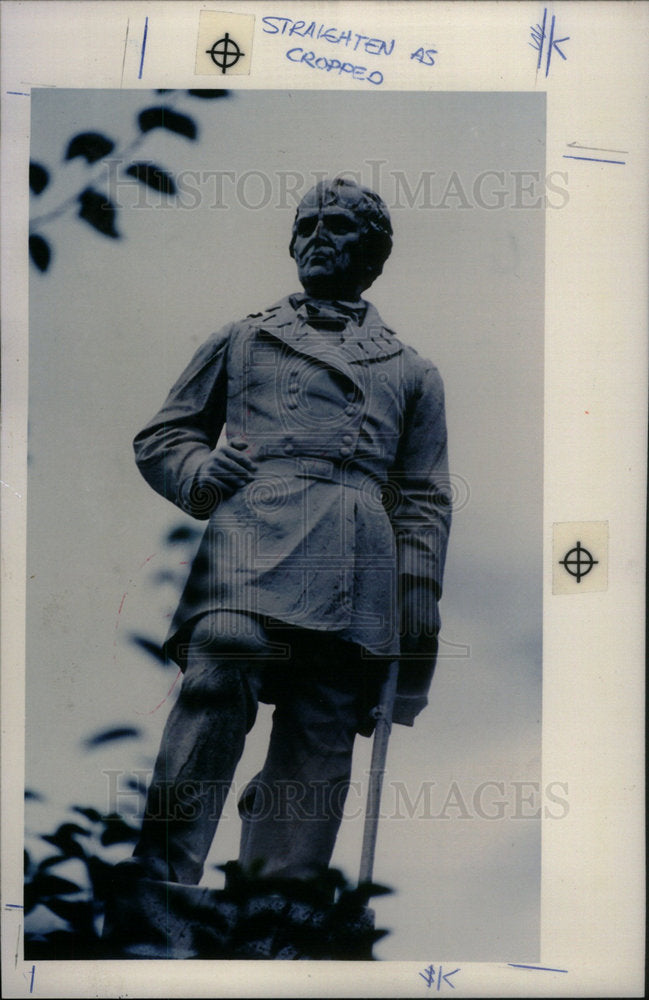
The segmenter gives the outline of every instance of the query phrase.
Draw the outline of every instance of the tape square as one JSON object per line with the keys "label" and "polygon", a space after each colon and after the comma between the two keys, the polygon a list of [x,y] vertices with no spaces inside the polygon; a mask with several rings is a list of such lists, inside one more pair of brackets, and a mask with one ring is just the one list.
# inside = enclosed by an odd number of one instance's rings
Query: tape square
{"label": "tape square", "polygon": [[195,69],[195,75],[212,76],[217,75],[222,78],[234,75],[250,75],[255,15],[235,14],[229,12],[201,11],[199,15],[199,25]]}

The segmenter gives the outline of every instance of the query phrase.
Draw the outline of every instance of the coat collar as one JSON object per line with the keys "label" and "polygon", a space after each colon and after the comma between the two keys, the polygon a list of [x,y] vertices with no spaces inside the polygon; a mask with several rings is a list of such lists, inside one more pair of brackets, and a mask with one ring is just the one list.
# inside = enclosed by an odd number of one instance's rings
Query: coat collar
{"label": "coat collar", "polygon": [[249,316],[260,329],[277,338],[298,353],[324,363],[335,368],[360,386],[359,375],[354,373],[354,365],[384,360],[401,352],[404,348],[392,330],[384,323],[375,307],[370,302],[361,301],[366,307],[365,314],[360,323],[350,315],[346,328],[341,332],[317,331],[308,324],[306,311],[303,307],[308,296],[302,295],[288,296],[260,314]]}

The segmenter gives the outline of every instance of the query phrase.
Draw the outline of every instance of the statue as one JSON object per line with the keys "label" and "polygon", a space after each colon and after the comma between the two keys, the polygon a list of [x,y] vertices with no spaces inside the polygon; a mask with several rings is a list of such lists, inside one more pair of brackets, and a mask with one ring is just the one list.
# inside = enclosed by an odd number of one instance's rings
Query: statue
{"label": "statue", "polygon": [[134,856],[124,864],[148,878],[196,886],[260,700],[275,705],[267,760],[239,798],[242,827],[239,866],[265,877],[300,880],[318,877],[329,865],[343,813],[356,734],[371,735],[378,690],[389,664],[398,658],[400,669],[393,721],[410,726],[426,703],[437,651],[438,611],[450,517],[443,387],[437,368],[399,340],[361,295],[381,273],[393,245],[389,211],[376,193],[341,178],[320,182],[300,201],[289,246],[303,290],[224,328],[205,342],[173,387],[161,410],[134,439],[136,460],[143,477],[158,492],[207,525],[164,647],[184,671],[182,688],[166,724]]}

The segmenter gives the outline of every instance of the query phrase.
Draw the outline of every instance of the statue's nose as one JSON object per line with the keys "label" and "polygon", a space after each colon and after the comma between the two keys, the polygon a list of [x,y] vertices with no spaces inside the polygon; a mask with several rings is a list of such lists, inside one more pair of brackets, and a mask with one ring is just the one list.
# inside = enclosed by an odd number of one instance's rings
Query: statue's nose
{"label": "statue's nose", "polygon": [[320,217],[317,222],[313,234],[316,239],[325,239],[329,241],[331,236],[331,232],[327,225],[326,220],[322,217]]}

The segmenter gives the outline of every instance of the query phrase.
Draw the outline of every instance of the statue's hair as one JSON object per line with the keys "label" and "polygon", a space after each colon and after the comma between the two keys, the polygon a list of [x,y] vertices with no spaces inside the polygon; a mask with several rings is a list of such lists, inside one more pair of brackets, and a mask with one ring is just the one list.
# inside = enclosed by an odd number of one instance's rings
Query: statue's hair
{"label": "statue's hair", "polygon": [[387,206],[378,194],[352,180],[341,177],[319,181],[304,197],[298,206],[293,225],[291,242],[289,248],[290,255],[294,258],[294,248],[297,232],[297,223],[302,209],[305,203],[322,204],[344,203],[358,218],[361,222],[365,248],[366,264],[368,279],[364,287],[368,288],[381,273],[384,265],[392,250],[392,226]]}

